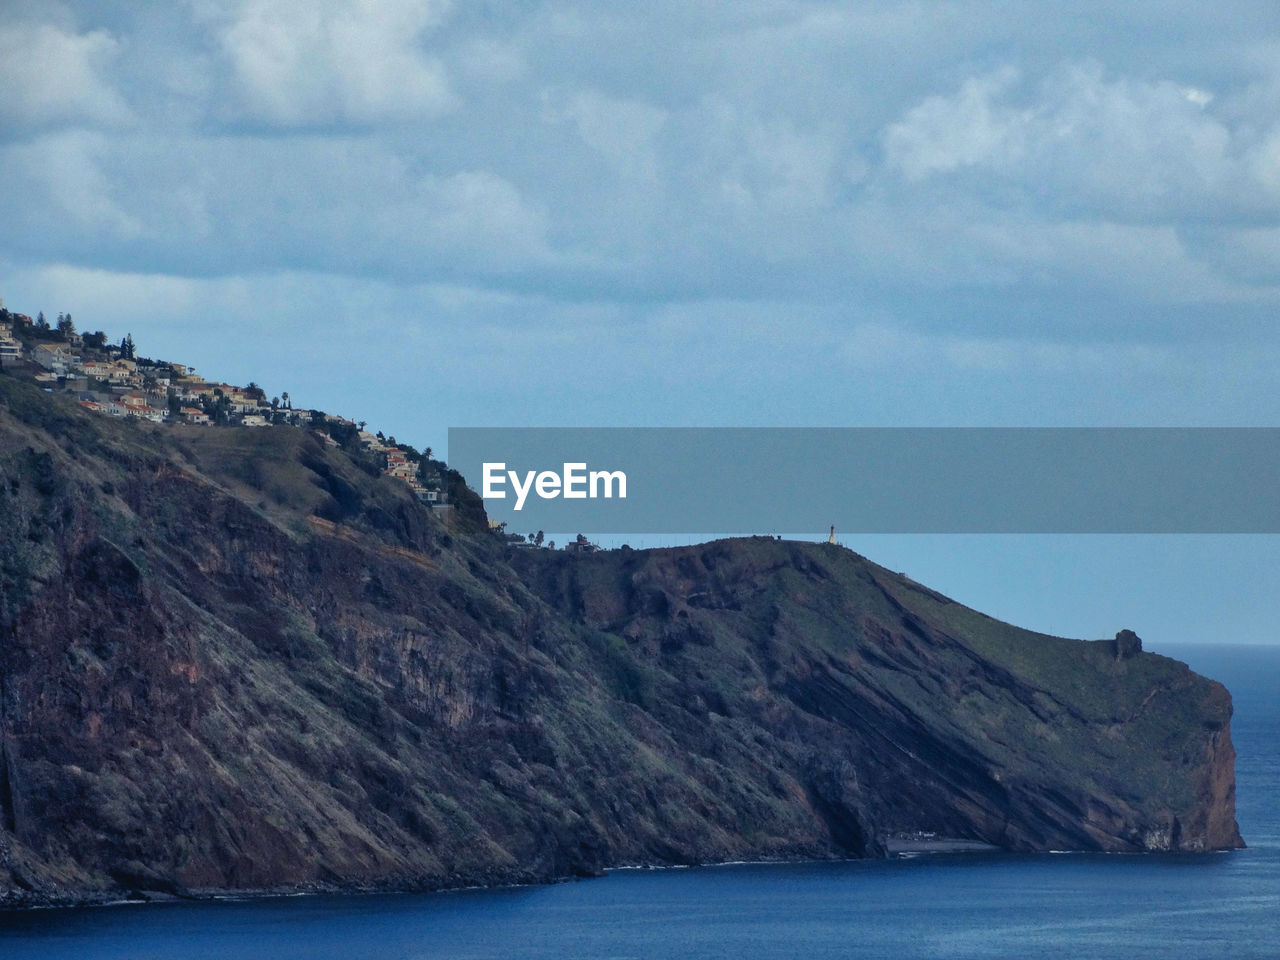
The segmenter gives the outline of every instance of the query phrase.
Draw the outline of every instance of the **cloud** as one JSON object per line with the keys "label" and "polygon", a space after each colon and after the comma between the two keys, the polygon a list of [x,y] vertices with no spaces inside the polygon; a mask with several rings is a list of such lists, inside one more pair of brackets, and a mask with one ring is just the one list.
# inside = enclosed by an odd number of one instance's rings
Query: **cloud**
{"label": "cloud", "polygon": [[57,263],[39,268],[26,277],[27,294],[51,306],[64,304],[70,293],[74,295],[77,309],[88,312],[97,328],[105,326],[113,339],[119,339],[127,331],[121,327],[138,321],[148,326],[171,322],[172,318],[191,314],[198,308],[209,292],[209,284],[172,276],[123,273],[100,269],[88,269]]}
{"label": "cloud", "polygon": [[420,48],[421,36],[441,21],[449,8],[446,0],[323,0],[317,3],[298,3],[287,0],[245,0],[221,33],[221,46],[233,70],[234,80],[249,116],[280,126],[320,126],[346,122],[363,123],[440,115],[454,106],[454,97],[443,63]]}
{"label": "cloud", "polygon": [[426,177],[419,188],[422,236],[438,252],[450,252],[479,257],[492,256],[496,267],[500,253],[509,263],[550,256],[545,242],[546,224],[543,214],[530,205],[512,183],[489,171],[469,170],[442,177]]}
{"label": "cloud", "polygon": [[110,79],[110,72],[121,50],[121,42],[102,29],[79,34],[49,23],[16,22],[0,25],[0,125],[22,128],[45,128],[71,124],[114,124],[129,120],[129,111]]}
{"label": "cloud", "polygon": [[605,159],[620,176],[629,179],[653,180],[657,174],[657,138],[668,116],[666,111],[641,101],[608,97],[594,90],[580,90],[566,96],[558,96],[550,90],[543,93],[544,117],[550,122],[569,122],[583,142]]}
{"label": "cloud", "polygon": [[709,198],[721,201],[735,216],[745,213],[772,219],[806,217],[832,206],[840,174],[838,166],[843,150],[841,138],[831,124],[802,126],[786,116],[762,117],[756,112],[720,97],[706,98],[685,130],[701,128],[707,132],[700,145],[706,150],[696,169]]}
{"label": "cloud", "polygon": [[995,202],[1020,204],[1071,216],[1089,212],[1124,219],[1217,218],[1280,214],[1280,183],[1270,181],[1254,160],[1256,126],[1213,111],[1214,95],[1210,90],[1174,81],[1111,77],[1095,62],[1060,67],[1036,84],[1026,84],[1012,67],[965,80],[955,93],[928,97],[887,128],[883,140],[886,162],[912,184],[967,177],[958,188],[978,193]]}
{"label": "cloud", "polygon": [[948,370],[954,373],[1001,374],[1021,373],[1042,376],[1087,376],[1093,378],[1185,375],[1190,369],[1186,355],[1176,348],[1137,342],[1100,344],[1050,340],[1039,336],[979,336],[951,333],[930,333],[906,330],[883,323],[858,323],[840,334],[837,348],[852,367],[863,372],[887,368],[902,368]]}
{"label": "cloud", "polygon": [[1187,230],[1187,244],[1196,256],[1222,275],[1263,292],[1271,291],[1280,286],[1280,226],[1248,226],[1232,229],[1226,229],[1210,225]]}
{"label": "cloud", "polygon": [[[1113,327],[1156,338],[1183,336],[1196,323],[1280,303],[1274,230],[1280,228],[1280,129],[1276,43],[1237,0],[1224,0],[1207,35],[1204,10],[1173,0],[1159,11],[1123,4],[1124,37],[1097,26],[1098,0],[1080,0],[1090,16],[1051,18],[1040,8],[986,2],[873,0],[856,8],[806,0],[621,6],[447,4],[441,0],[189,0],[181,5],[113,7],[77,0],[46,29],[80,44],[101,88],[134,111],[128,126],[106,127],[92,110],[0,145],[0,213],[9,227],[0,257],[148,274],[233,278],[288,270],[299,276],[452,286],[498,296],[535,297],[568,311],[586,302],[615,304],[599,323],[622,324],[675,302],[762,302],[779,313],[808,306],[875,306],[903,328],[1013,334],[1021,324],[1066,340]],[[1166,18],[1177,36],[1154,43],[1148,29]],[[500,320],[513,327],[529,321],[516,309]]]}
{"label": "cloud", "polygon": [[145,233],[144,223],[130,210],[132,198],[123,197],[104,168],[104,156],[111,154],[110,141],[100,133],[70,130],[45,135],[0,149],[0,176],[8,185],[7,196],[0,197],[0,208],[7,221],[30,239],[41,238],[45,244],[62,245],[70,239],[107,239],[115,243],[135,241]]}
{"label": "cloud", "polygon": [[909,111],[903,119],[889,127],[885,136],[885,150],[888,161],[912,181],[982,163],[992,164],[1012,162],[1024,152],[1023,131],[1030,115],[996,107],[992,99],[1011,86],[1017,74],[1008,68],[997,73],[968,79],[954,95],[930,97]]}
{"label": "cloud", "polygon": [[464,41],[454,53],[451,61],[457,71],[479,81],[500,84],[515,81],[527,70],[527,64],[521,51],[512,45],[493,38],[482,37]]}
{"label": "cloud", "polygon": [[0,212],[14,231],[6,246],[31,257],[71,260],[143,272],[169,271],[186,275],[230,274],[278,269],[312,269],[348,275],[384,275],[402,280],[474,278],[500,279],[553,267],[545,212],[508,179],[487,169],[467,167],[445,173],[431,170],[414,154],[377,141],[336,137],[277,137],[261,135],[110,140],[98,134],[67,132],[0,149],[0,173],[14,189],[0,196]]}

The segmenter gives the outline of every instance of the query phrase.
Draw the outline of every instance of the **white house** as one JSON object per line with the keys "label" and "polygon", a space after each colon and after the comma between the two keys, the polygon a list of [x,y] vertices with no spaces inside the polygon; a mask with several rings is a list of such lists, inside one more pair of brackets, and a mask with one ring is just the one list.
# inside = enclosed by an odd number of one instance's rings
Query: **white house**
{"label": "white house", "polygon": [[22,348],[20,342],[12,337],[10,328],[6,326],[0,326],[0,364],[14,363],[22,357]]}
{"label": "white house", "polygon": [[79,365],[79,356],[73,356],[66,344],[38,344],[32,352],[32,357],[43,369],[61,376],[65,376],[73,365]]}

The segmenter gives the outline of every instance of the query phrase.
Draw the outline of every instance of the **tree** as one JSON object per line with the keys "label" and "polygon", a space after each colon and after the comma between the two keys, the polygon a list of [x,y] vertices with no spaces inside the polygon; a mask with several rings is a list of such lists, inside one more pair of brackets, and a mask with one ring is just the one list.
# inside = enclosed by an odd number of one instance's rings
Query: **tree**
{"label": "tree", "polygon": [[135,359],[135,345],[130,332],[122,340],[120,346],[120,352],[122,359],[132,360]]}
{"label": "tree", "polygon": [[84,335],[83,340],[84,345],[89,348],[98,350],[102,350],[105,346],[107,338],[106,333],[100,330],[96,332]]}
{"label": "tree", "polygon": [[251,380],[245,389],[245,393],[256,400],[261,400],[265,399],[265,391]]}
{"label": "tree", "polygon": [[290,399],[289,393],[287,391],[281,393],[281,401],[286,409],[292,409],[292,405]]}
{"label": "tree", "polygon": [[358,449],[359,445],[358,434],[354,424],[347,424],[337,420],[328,421],[328,431],[331,438],[341,446],[351,449]]}
{"label": "tree", "polygon": [[540,530],[539,529],[533,539],[535,543],[538,547],[541,547],[544,541],[545,537],[544,531]]}
{"label": "tree", "polygon": [[35,325],[38,330],[45,331],[50,330],[50,326],[41,310],[38,314]]}
{"label": "tree", "polygon": [[57,332],[65,339],[69,339],[76,334],[74,323],[70,314],[59,314],[56,325]]}
{"label": "tree", "polygon": [[272,397],[271,402],[271,406],[273,410],[278,410],[280,403],[280,397]]}

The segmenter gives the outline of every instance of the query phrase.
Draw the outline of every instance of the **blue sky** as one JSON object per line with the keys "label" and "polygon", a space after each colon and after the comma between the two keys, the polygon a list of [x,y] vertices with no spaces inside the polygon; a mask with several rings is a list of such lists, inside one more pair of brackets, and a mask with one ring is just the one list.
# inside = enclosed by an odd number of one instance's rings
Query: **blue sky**
{"label": "blue sky", "polygon": [[[445,0],[200,0],[106,4],[6,1],[0,15],[0,293],[15,310],[70,311],[82,328],[133,334],[143,351],[372,423],[404,440],[441,449],[449,425],[1273,425],[1280,420],[1280,9],[1252,2],[865,2],[450,3]],[[1129,555],[1130,605],[1105,606],[1107,622],[1198,640],[1209,622],[1230,623],[1229,639],[1269,642],[1280,605],[1269,539],[1138,538],[1123,548],[1104,539],[1028,549],[906,539],[879,544],[918,577],[1033,627],[1090,635],[1114,556]],[[1217,620],[1185,577],[1212,581]],[[1233,557],[1260,579],[1242,584]]]}

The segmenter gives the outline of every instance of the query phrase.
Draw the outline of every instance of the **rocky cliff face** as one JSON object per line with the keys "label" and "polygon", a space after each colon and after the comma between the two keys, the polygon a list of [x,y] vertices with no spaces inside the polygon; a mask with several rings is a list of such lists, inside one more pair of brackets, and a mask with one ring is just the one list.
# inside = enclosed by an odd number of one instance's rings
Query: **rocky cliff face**
{"label": "rocky cliff face", "polygon": [[484,532],[472,501],[449,530],[396,481],[374,476],[304,432],[169,428],[106,421],[0,376],[0,902],[15,904],[231,889],[424,888],[589,874],[615,864],[881,855],[893,837],[924,832],[1016,849],[1197,850],[1236,846],[1228,692],[1177,662],[1141,651],[1136,636],[1091,643],[1035,635],[985,617],[840,547],[756,539],[586,556],[507,550]]}

